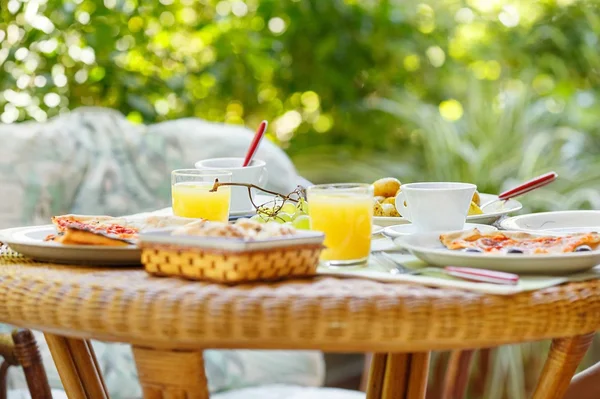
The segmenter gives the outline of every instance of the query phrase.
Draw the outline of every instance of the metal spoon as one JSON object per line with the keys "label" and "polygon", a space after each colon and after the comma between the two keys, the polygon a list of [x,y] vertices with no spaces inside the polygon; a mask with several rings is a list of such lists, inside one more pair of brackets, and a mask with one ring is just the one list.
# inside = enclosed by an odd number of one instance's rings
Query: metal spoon
{"label": "metal spoon", "polygon": [[519,280],[519,276],[515,274],[475,268],[459,267],[448,266],[441,268],[433,267],[429,267],[418,269],[411,269],[396,260],[384,251],[374,251],[372,253],[381,264],[388,267],[392,267],[389,273],[396,274],[416,275],[434,271],[446,274],[461,279],[495,284],[508,285],[516,285]]}

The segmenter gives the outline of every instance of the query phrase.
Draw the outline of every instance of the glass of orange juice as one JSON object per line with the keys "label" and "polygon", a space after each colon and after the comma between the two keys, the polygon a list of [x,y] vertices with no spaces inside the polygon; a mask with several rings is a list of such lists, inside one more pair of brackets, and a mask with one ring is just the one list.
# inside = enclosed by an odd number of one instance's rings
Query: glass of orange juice
{"label": "glass of orange juice", "polygon": [[366,262],[370,253],[373,212],[373,186],[368,184],[329,184],[312,186],[307,189],[307,196],[311,229],[320,231],[325,234],[324,244],[326,249],[322,252],[321,259],[331,266],[343,266],[360,264]]}
{"label": "glass of orange juice", "polygon": [[183,217],[194,218],[200,218],[212,221],[216,221],[227,222],[229,218],[229,210],[230,206],[231,190],[228,186],[220,187],[214,192],[211,191],[216,180],[222,183],[227,183],[231,182],[232,173],[228,171],[214,170],[182,169],[172,171],[172,205],[174,215]]}

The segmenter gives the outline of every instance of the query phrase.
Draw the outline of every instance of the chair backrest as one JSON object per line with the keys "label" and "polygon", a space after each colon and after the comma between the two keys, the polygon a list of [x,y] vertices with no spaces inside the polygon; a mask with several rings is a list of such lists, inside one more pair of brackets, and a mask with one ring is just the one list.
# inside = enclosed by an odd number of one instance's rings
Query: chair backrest
{"label": "chair backrest", "polygon": [[[242,127],[211,123],[195,118],[184,119],[147,126],[130,124],[120,113],[113,110],[98,108],[83,108],[69,114],[60,116],[46,123],[26,123],[11,125],[0,125],[0,188],[0,228],[32,224],[48,223],[50,216],[69,213],[121,215],[162,208],[170,205],[170,171],[179,168],[193,168],[196,161],[215,157],[238,156],[243,157],[253,135],[251,131]],[[263,140],[255,157],[266,161],[269,174],[268,188],[280,192],[291,192],[300,181],[292,162],[284,152],[269,140]]]}
{"label": "chair backrest", "polygon": [[0,335],[0,356],[4,357],[4,362],[0,366],[0,399],[6,399],[7,393],[7,371],[10,366],[22,366],[28,387],[32,398],[39,399],[52,399],[52,394],[36,341],[31,331],[26,329],[18,329],[9,334]]}

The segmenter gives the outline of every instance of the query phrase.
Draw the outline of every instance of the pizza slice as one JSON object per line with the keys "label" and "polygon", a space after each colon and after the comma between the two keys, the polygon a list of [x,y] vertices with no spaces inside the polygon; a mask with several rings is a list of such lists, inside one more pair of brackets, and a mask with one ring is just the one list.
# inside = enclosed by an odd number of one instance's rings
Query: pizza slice
{"label": "pizza slice", "polygon": [[52,222],[59,233],[63,233],[70,229],[76,229],[84,231],[95,232],[106,234],[113,234],[125,239],[136,237],[139,231],[139,227],[129,222],[123,218],[118,218],[107,216],[66,215],[52,217]]}
{"label": "pizza slice", "polygon": [[120,247],[134,245],[135,245],[137,240],[121,238],[115,235],[106,234],[98,231],[92,231],[83,229],[76,227],[69,227],[61,234],[55,237],[52,241],[67,245],[87,245],[110,246]]}
{"label": "pizza slice", "polygon": [[168,215],[159,216],[155,215],[123,217],[97,216],[74,215],[53,216],[52,221],[59,234],[47,236],[46,240],[71,245],[108,245],[113,246],[136,245],[138,240],[139,231],[156,228],[183,226],[196,220]]}
{"label": "pizza slice", "polygon": [[464,250],[468,252],[519,254],[532,254],[565,253],[597,250],[600,246],[600,234],[593,232],[568,235],[535,235],[522,232],[504,232],[500,231],[483,234],[477,229],[469,231],[441,234],[440,241],[445,247],[451,250]]}

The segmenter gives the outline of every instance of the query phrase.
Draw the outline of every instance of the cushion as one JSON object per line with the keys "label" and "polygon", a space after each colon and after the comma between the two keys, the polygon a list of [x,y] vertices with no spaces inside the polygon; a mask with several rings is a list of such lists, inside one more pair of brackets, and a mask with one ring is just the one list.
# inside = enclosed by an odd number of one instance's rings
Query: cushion
{"label": "cushion", "polygon": [[[31,399],[31,395],[27,389],[15,389],[8,391],[7,399]],[[52,399],[69,399],[64,391],[56,389],[51,390],[52,395]]]}
{"label": "cushion", "polygon": [[[281,384],[310,386],[315,387],[323,384],[325,373],[324,360],[321,352],[305,351],[268,351],[246,350],[206,350],[204,354],[205,366],[210,393],[268,384]],[[111,398],[116,399],[136,398],[142,395],[130,346],[123,344],[110,344],[93,341],[93,346]],[[34,331],[51,388],[62,389],[62,384],[48,347],[45,342],[43,334]],[[10,367],[7,380],[9,389],[25,389],[26,385],[22,368]],[[9,331],[9,326],[0,325],[0,331]]]}
{"label": "cushion", "polygon": [[[295,386],[275,385],[252,388],[248,388],[211,395],[211,399],[363,399],[367,396],[361,392],[329,388],[299,387]],[[10,390],[7,399],[31,399],[28,391],[24,389],[18,390]],[[67,399],[67,395],[63,390],[52,390],[53,399]]]}
{"label": "cushion", "polygon": [[[122,215],[163,208],[170,205],[170,172],[175,169],[193,168],[196,161],[216,157],[244,156],[253,136],[252,132],[244,127],[207,122],[196,118],[190,118],[149,125],[133,125],[117,111],[100,108],[82,108],[69,114],[59,116],[45,123],[30,122],[0,126],[2,141],[0,148],[0,195],[4,200],[0,209],[0,229],[31,224],[48,224],[51,216],[69,213]],[[269,178],[267,188],[289,194],[301,181],[291,161],[284,151],[265,138],[257,151],[256,158],[266,161]]]}
{"label": "cushion", "polygon": [[281,385],[269,385],[258,387],[241,389],[212,395],[210,399],[366,399],[366,394],[362,392],[331,388],[302,387]]}

